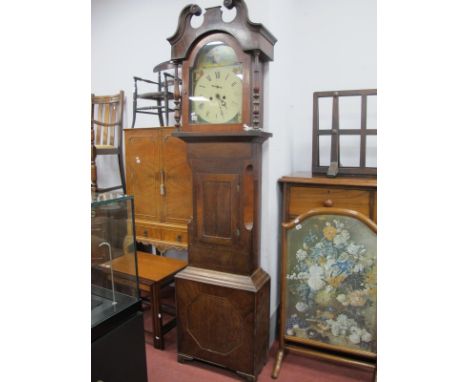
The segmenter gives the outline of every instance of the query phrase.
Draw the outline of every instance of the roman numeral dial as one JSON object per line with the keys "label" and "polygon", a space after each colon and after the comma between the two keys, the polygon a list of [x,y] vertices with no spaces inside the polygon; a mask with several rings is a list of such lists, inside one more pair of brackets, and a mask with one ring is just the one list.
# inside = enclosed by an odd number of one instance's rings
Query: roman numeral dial
{"label": "roman numeral dial", "polygon": [[194,85],[193,94],[191,98],[192,114],[192,121],[194,120],[198,123],[220,124],[225,123],[240,123],[242,110],[242,87],[243,89],[241,65],[237,64],[223,67],[205,68],[198,72],[198,77]]}

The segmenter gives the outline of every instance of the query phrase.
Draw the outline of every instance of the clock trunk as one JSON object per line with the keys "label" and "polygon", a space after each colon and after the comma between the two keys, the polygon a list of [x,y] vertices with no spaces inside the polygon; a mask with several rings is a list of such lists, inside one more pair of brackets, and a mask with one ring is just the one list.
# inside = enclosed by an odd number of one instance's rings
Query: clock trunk
{"label": "clock trunk", "polygon": [[192,170],[193,186],[193,218],[189,225],[189,266],[176,276],[176,287],[178,322],[178,348],[179,360],[197,359],[214,363],[233,370],[249,379],[254,380],[266,361],[268,349],[270,279],[267,273],[259,267],[261,171],[261,162],[262,143],[272,135],[261,131],[238,133],[197,133],[179,132],[173,134],[187,143],[188,160]]}

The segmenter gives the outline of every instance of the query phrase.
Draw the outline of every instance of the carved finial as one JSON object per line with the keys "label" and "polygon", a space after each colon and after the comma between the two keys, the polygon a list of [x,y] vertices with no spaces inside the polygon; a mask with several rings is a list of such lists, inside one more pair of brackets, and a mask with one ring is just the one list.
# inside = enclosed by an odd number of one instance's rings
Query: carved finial
{"label": "carved finial", "polygon": [[234,6],[235,5],[233,0],[224,0],[223,5],[224,3],[224,6],[228,9],[232,9]]}
{"label": "carved finial", "polygon": [[192,15],[200,16],[202,14],[202,10],[201,7],[196,4],[191,4],[189,13]]}
{"label": "carved finial", "polygon": [[240,15],[240,18],[244,18],[248,21],[248,12],[247,7],[244,1],[242,0],[224,0],[223,4],[226,8],[230,10],[235,7],[237,11]]}
{"label": "carved finial", "polygon": [[179,19],[177,29],[173,36],[169,37],[168,40],[172,46],[175,42],[180,40],[186,31],[186,29],[191,29],[190,25],[191,19],[194,15],[199,17],[202,13],[201,7],[196,4],[190,4],[184,7],[179,16]]}

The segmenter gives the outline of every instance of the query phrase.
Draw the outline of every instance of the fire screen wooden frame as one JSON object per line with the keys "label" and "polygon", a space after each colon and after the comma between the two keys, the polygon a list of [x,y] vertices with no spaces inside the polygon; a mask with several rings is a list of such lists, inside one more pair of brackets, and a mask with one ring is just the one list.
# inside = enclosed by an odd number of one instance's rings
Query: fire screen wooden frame
{"label": "fire screen wooden frame", "polygon": [[375,378],[377,350],[377,246],[377,225],[361,213],[352,210],[339,208],[318,208],[309,211],[290,222],[282,224],[282,256],[279,348],[272,374],[273,379],[278,377],[282,361],[286,351],[356,367],[374,370]]}
{"label": "fire screen wooden frame", "polygon": [[[366,167],[366,146],[367,136],[373,135],[377,135],[377,129],[367,129],[367,96],[377,96],[377,89],[363,89],[361,90],[327,91],[319,92],[314,92],[313,99],[313,141],[312,174],[326,174],[333,177],[339,174],[348,175],[366,175],[375,176],[377,173],[377,167]],[[359,129],[340,129],[339,116],[339,97],[355,97],[361,96],[361,121]],[[359,166],[353,167],[342,166],[340,163],[340,137],[345,135],[352,136],[360,136],[360,151]],[[332,124],[331,129],[319,129],[319,98],[327,98],[333,98],[332,111]],[[330,166],[320,166],[320,136],[331,135],[331,143]]]}

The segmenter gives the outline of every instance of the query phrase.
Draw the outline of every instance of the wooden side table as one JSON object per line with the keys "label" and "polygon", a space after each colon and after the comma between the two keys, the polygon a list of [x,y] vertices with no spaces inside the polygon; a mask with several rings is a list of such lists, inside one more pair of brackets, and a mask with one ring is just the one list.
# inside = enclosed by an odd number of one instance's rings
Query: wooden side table
{"label": "wooden side table", "polygon": [[[148,292],[150,296],[153,334],[153,346],[158,349],[164,350],[164,334],[177,325],[175,317],[165,324],[163,324],[162,315],[161,289],[173,282],[176,274],[188,265],[185,261],[154,255],[142,252],[137,252],[138,271],[139,279],[139,287],[140,291]],[[134,260],[133,256],[126,255],[114,259],[112,264],[114,272],[118,273],[134,275]]]}

